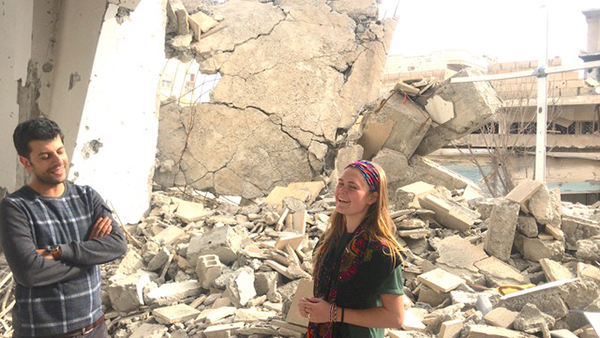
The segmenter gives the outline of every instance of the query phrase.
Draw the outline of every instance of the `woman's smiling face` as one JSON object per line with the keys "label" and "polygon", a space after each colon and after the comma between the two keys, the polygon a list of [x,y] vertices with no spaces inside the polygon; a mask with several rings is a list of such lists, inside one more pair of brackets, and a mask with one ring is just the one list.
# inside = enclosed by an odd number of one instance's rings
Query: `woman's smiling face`
{"label": "woman's smiling face", "polygon": [[354,219],[360,222],[365,216],[369,206],[377,201],[377,193],[371,191],[363,175],[359,169],[353,168],[346,168],[337,183],[334,194],[337,212],[346,216],[347,221]]}

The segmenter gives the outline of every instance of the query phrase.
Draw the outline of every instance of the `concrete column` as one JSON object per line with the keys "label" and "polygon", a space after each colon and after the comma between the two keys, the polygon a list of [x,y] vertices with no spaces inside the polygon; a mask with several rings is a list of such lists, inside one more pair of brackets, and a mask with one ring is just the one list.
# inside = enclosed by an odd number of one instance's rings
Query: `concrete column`
{"label": "concrete column", "polygon": [[0,156],[3,162],[0,168],[0,186],[11,192],[16,188],[16,172],[19,164],[12,140],[12,133],[19,121],[19,108],[17,100],[19,80],[25,81],[27,77],[27,67],[31,52],[31,42],[34,0],[24,0],[20,1],[4,1],[0,3],[0,52]]}
{"label": "concrete column", "polygon": [[[89,184],[114,205],[123,223],[136,223],[148,207],[156,149],[158,128],[158,100],[157,91],[164,62],[165,19],[163,10],[167,4],[164,0],[145,0],[126,18],[120,17],[117,6],[109,4],[102,24],[79,128],[69,177],[79,184]],[[54,102],[53,107],[58,107],[61,102]]]}

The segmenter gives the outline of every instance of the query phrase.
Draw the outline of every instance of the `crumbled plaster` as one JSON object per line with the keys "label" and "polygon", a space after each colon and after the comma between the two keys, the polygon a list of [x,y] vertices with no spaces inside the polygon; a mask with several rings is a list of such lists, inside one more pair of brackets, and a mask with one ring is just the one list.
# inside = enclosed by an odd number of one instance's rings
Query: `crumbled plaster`
{"label": "crumbled plaster", "polygon": [[361,109],[378,99],[379,84],[386,57],[383,26],[364,15],[360,24],[345,13],[335,11],[323,1],[284,1],[280,4],[234,0],[209,8],[212,15],[225,17],[215,33],[202,38],[190,46],[204,74],[219,73],[222,77],[212,92],[210,103],[197,105],[194,109],[178,109],[172,106],[162,107],[159,134],[158,166],[154,179],[162,185],[190,185],[202,189],[212,189],[215,193],[253,198],[267,194],[274,186],[296,181],[312,180],[333,167],[333,153],[339,149],[343,136],[352,125]]}

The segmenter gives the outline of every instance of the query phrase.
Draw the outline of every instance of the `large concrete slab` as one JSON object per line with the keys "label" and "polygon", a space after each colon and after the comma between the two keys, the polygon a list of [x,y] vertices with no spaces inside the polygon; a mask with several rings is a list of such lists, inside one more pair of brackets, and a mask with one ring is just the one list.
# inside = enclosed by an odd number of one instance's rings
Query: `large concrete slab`
{"label": "large concrete slab", "polygon": [[489,257],[484,251],[481,245],[477,246],[471,244],[469,240],[456,235],[454,236],[447,237],[435,244],[436,251],[438,252],[439,256],[436,261],[436,265],[456,274],[466,270],[466,273],[476,273],[479,269],[475,267],[474,263]]}
{"label": "large concrete slab", "polygon": [[164,324],[168,324],[181,323],[186,321],[197,317],[201,312],[185,304],[178,304],[170,306],[158,308],[153,310],[152,313],[154,317],[159,323]]}
{"label": "large concrete slab", "polygon": [[465,231],[469,230],[471,227],[479,217],[478,213],[458,203],[439,196],[429,194],[419,198],[419,202],[422,207],[431,210],[435,212],[434,218],[439,224],[454,230]]}
{"label": "large concrete slab", "polygon": [[526,284],[530,282],[529,278],[521,273],[519,270],[499,259],[492,256],[493,257],[486,258],[474,264],[486,278],[488,286],[493,287],[510,284],[518,284],[516,285]]}
{"label": "large concrete slab", "polygon": [[[396,91],[385,101],[379,110],[368,116],[363,136],[358,141],[365,149],[365,156],[372,155],[382,148],[388,148],[402,153],[406,158],[410,158],[427,132],[431,123],[430,119],[427,112],[417,104],[410,100],[405,101],[404,95]],[[387,134],[387,138],[382,139]]]}
{"label": "large concrete slab", "polygon": [[552,282],[562,280],[567,280],[572,279],[575,277],[573,273],[559,262],[546,258],[539,261],[546,277],[547,281]]}
{"label": "large concrete slab", "polygon": [[487,253],[504,261],[509,260],[515,236],[519,211],[520,209],[518,204],[509,200],[504,199],[495,204],[488,220],[488,230],[486,233],[484,245],[484,249]]}
{"label": "large concrete slab", "polygon": [[[489,82],[480,81],[468,83],[452,83],[448,80],[433,90],[433,94],[420,97],[417,101],[423,106],[427,106],[429,102],[439,96],[442,100],[453,104],[455,117],[447,122],[439,125],[432,125],[417,149],[416,153],[423,156],[428,154],[446,145],[452,141],[476,130],[491,121],[496,112],[501,107],[502,102]],[[471,68],[467,68],[457,73],[454,77],[471,76],[481,75],[481,72]]]}
{"label": "large concrete slab", "polygon": [[463,283],[467,282],[461,278],[442,269],[438,268],[420,275],[417,277],[417,281],[421,282],[438,292],[445,293],[450,291],[454,289]]}
{"label": "large concrete slab", "polygon": [[544,185],[542,182],[529,179],[524,179],[523,181],[507,194],[505,198],[520,204],[523,211],[527,211],[527,203],[532,196]]}

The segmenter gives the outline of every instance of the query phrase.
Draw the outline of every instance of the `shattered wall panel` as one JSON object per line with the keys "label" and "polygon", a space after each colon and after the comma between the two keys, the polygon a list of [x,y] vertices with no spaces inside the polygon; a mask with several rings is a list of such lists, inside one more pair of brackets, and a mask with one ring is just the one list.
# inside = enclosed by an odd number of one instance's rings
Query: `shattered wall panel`
{"label": "shattered wall panel", "polygon": [[[158,166],[154,180],[163,186],[190,185],[200,189],[213,189],[217,194],[232,194],[252,198],[267,194],[273,186],[298,181],[310,181],[322,173],[331,154],[337,151],[340,132],[344,132],[352,126],[361,107],[373,103],[378,97],[381,76],[386,60],[386,28],[377,21],[373,11],[374,1],[364,1],[354,7],[347,3],[338,12],[323,1],[283,1],[279,4],[232,0],[220,5],[203,7],[214,17],[224,17],[219,25],[190,45],[203,73],[219,73],[222,77],[211,93],[211,102],[180,113],[173,107],[163,107],[160,125]],[[193,122],[185,118],[194,110]]]}
{"label": "shattered wall panel", "polygon": [[162,108],[159,126],[159,152],[157,156],[160,163],[154,177],[157,183],[168,186],[191,184],[200,189],[214,188],[217,192],[227,195],[240,195],[250,199],[263,195],[263,191],[268,191],[274,187],[289,181],[301,181],[310,170],[308,159],[304,150],[299,144],[285,133],[281,133],[281,127],[268,116],[253,108],[242,110],[223,105],[206,104],[193,107],[182,108],[173,105]]}

